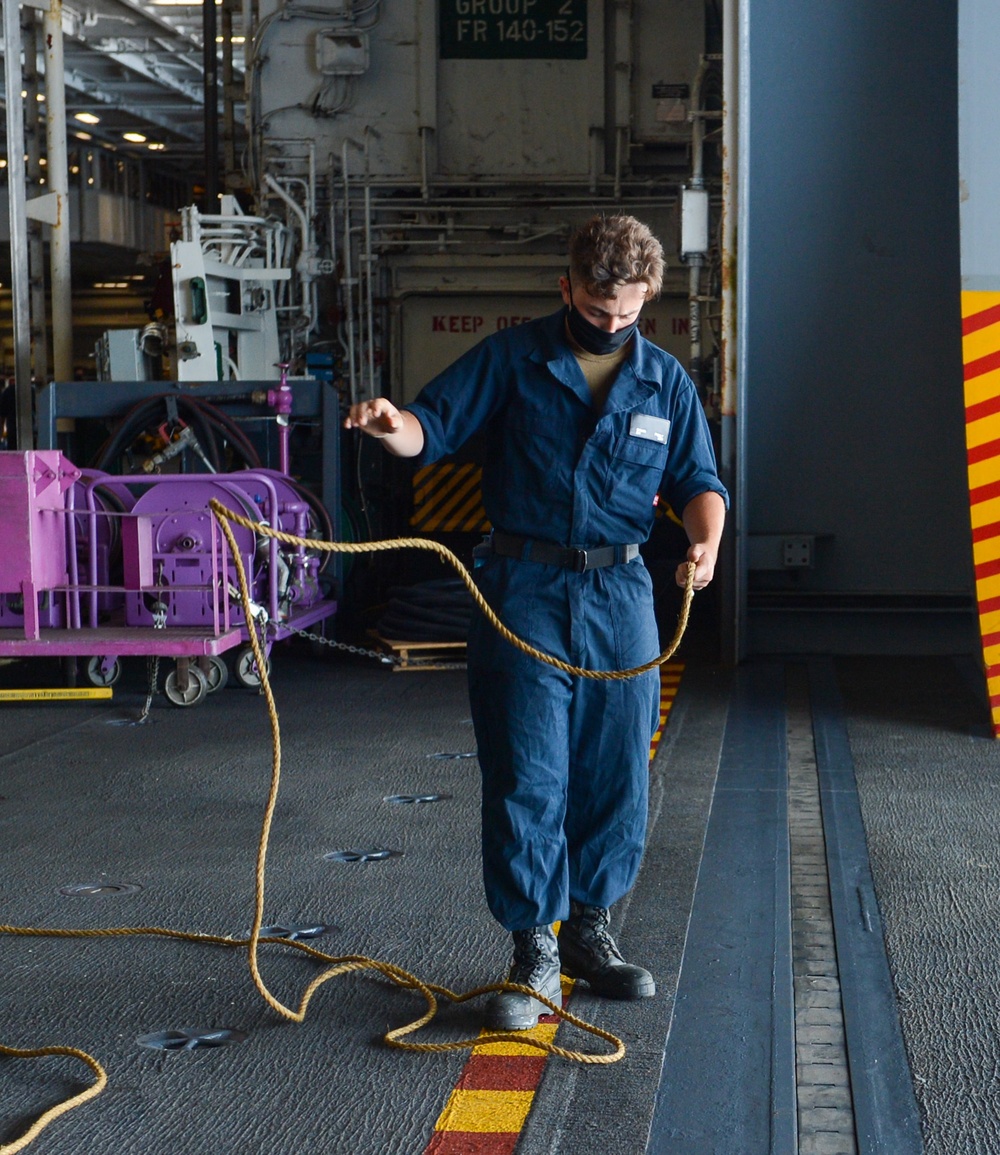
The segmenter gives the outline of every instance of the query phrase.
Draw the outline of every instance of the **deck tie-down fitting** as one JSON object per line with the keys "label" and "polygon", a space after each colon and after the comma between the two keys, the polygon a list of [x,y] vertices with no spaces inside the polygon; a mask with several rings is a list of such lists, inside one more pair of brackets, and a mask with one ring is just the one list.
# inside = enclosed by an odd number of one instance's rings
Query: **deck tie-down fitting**
{"label": "deck tie-down fitting", "polygon": [[[281,751],[278,716],[267,672],[267,662],[256,630],[247,631],[261,677],[260,688],[266,700],[272,733],[272,776],[258,847],[255,881],[255,914],[248,940],[152,927],[97,930],[50,930],[0,925],[0,933],[44,937],[106,937],[136,935],[155,935],[230,946],[247,946],[250,972],[259,994],[278,1015],[295,1022],[303,1022],[311,998],[322,984],[339,975],[367,969],[375,970],[402,988],[419,991],[428,1005],[424,1014],[412,1022],[383,1035],[386,1045],[416,1052],[447,1052],[493,1044],[517,1043],[580,1063],[602,1065],[619,1061],[625,1054],[624,1043],[617,1036],[585,1021],[525,985],[504,982],[485,985],[461,994],[423,980],[393,964],[364,956],[331,956],[295,939],[267,938],[262,933],[266,856],[280,781]],[[624,680],[661,666],[673,656],[686,630],[692,601],[695,564],[689,561],[681,611],[671,644],[659,657],[640,666],[622,671],[590,671],[564,662],[533,647],[508,630],[482,596],[470,572],[450,549],[429,539],[403,538],[364,543],[332,542],[303,538],[242,518],[214,499],[209,502],[229,547],[247,620],[251,620],[249,584],[229,521],[286,543],[329,552],[370,552],[408,548],[432,550],[454,567],[491,625],[512,645],[537,659],[573,675],[601,680]],[[574,1051],[531,1037],[530,1032],[497,1032],[445,1043],[417,1043],[403,1040],[421,1029],[436,1016],[439,996],[457,1004],[498,991],[515,991],[539,999],[556,1017],[609,1043],[615,1050],[604,1054]],[[306,986],[297,1009],[285,1006],[269,991],[260,974],[257,956],[259,943],[271,941],[296,949],[328,965]],[[44,1112],[17,1141],[0,1147],[0,1155],[17,1155],[53,1120],[99,1095],[108,1081],[101,1063],[82,1050],[62,1046],[22,1049],[0,1045],[0,1054],[19,1059],[58,1055],[77,1058],[95,1072],[95,1083]]]}

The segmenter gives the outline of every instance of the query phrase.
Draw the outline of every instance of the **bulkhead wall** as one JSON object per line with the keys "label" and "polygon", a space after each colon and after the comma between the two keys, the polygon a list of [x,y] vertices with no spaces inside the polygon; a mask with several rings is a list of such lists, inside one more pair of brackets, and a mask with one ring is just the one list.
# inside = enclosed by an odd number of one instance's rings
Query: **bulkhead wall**
{"label": "bulkhead wall", "polygon": [[601,0],[411,0],[360,6],[337,0],[319,9],[263,1],[247,72],[251,128],[266,160],[287,173],[303,165],[297,142],[313,142],[318,160],[347,154],[351,168],[376,180],[415,184],[442,177],[453,183],[498,179],[525,181],[584,181],[635,158],[636,151],[686,143],[690,139],[689,100],[705,42],[704,0],[635,0],[630,4],[605,5]]}

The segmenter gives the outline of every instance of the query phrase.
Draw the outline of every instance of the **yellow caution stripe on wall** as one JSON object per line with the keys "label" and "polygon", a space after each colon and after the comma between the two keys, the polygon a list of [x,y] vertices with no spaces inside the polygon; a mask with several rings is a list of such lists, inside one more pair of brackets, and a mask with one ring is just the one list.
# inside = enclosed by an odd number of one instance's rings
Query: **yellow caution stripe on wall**
{"label": "yellow caution stripe on wall", "polygon": [[981,638],[994,735],[1000,738],[1000,292],[962,292],[962,320],[967,459],[974,564]]}
{"label": "yellow caution stripe on wall", "polygon": [[481,494],[482,468],[471,463],[459,464],[446,462],[427,466],[417,471],[413,480],[414,508],[410,523],[414,529],[425,532],[488,532],[491,527],[483,508]]}

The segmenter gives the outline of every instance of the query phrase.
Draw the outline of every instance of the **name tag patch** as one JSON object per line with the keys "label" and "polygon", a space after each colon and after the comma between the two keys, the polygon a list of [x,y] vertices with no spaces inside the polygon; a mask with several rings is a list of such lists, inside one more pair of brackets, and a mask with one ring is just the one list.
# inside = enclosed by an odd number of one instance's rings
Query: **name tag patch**
{"label": "name tag patch", "polygon": [[666,444],[670,426],[670,420],[634,412],[630,419],[630,436]]}

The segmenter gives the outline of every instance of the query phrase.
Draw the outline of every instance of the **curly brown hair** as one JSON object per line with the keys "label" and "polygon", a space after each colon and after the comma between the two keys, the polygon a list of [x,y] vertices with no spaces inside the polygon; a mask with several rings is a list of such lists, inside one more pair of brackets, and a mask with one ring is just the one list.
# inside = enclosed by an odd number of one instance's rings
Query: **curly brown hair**
{"label": "curly brown hair", "polygon": [[572,281],[582,286],[589,295],[605,299],[615,298],[623,285],[643,282],[648,288],[646,300],[656,299],[660,295],[665,265],[662,245],[648,226],[631,216],[623,214],[605,215],[600,213],[579,226],[570,237],[568,252]]}

